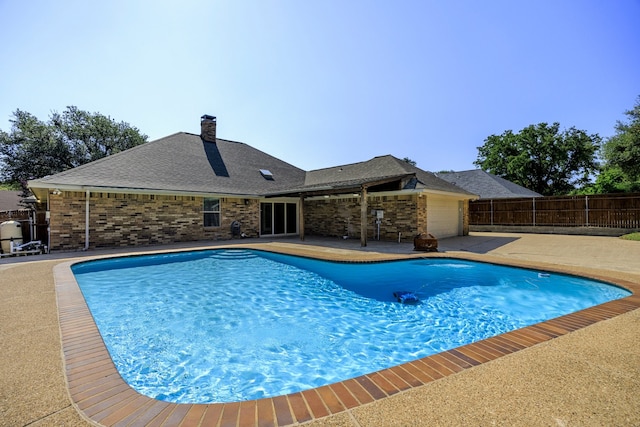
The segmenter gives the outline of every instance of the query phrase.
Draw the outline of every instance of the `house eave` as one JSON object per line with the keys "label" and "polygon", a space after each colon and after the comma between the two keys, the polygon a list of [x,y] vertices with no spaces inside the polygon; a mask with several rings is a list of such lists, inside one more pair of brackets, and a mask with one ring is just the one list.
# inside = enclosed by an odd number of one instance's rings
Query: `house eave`
{"label": "house eave", "polygon": [[[474,200],[478,199],[478,195],[470,195],[458,193],[434,190],[416,189],[405,189],[403,190],[387,191],[371,193],[367,193],[369,197],[388,196],[419,195],[437,195],[451,197],[461,200]],[[346,192],[321,194],[305,197],[305,200],[311,201],[318,200],[354,198],[360,197],[360,194],[355,191]]]}
{"label": "house eave", "polygon": [[29,187],[36,197],[40,200],[45,199],[48,193],[55,190],[61,191],[82,192],[110,193],[119,194],[135,194],[176,196],[199,197],[224,197],[235,198],[258,199],[262,197],[254,194],[233,193],[211,192],[176,190],[145,188],[88,186],[63,184],[58,185],[30,182]]}
{"label": "house eave", "polygon": [[329,195],[342,195],[361,191],[362,189],[384,184],[409,177],[414,176],[414,174],[402,174],[379,178],[351,181],[347,181],[331,183],[327,183],[323,185],[316,185],[304,186],[270,194],[265,194],[265,197],[274,197],[298,195],[307,198]]}
{"label": "house eave", "polygon": [[[329,197],[334,198],[343,198],[350,194],[359,194],[363,187],[371,187],[407,177],[412,175],[401,175],[354,183],[340,183],[311,187],[299,187],[288,190],[262,194],[193,191],[176,189],[142,188],[101,186],[89,185],[57,184],[53,182],[44,182],[39,180],[29,181],[29,187],[36,197],[40,200],[46,199],[48,193],[55,190],[65,191],[110,193],[127,194],[146,194],[174,196],[209,197],[221,197],[255,199],[282,197],[303,197],[310,200]],[[376,192],[377,195],[436,194],[466,200],[478,200],[478,195],[423,188],[394,190],[390,191]]]}
{"label": "house eave", "polygon": [[473,194],[466,194],[453,192],[449,192],[440,190],[427,189],[423,189],[421,192],[428,195],[429,194],[439,195],[451,197],[455,197],[459,199],[468,200],[476,200],[480,198],[480,196]]}

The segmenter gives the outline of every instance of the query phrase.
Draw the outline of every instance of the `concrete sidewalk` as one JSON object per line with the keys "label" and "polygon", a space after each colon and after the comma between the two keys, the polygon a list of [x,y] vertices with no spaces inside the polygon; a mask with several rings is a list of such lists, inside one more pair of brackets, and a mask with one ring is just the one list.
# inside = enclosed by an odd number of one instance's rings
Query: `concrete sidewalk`
{"label": "concrete sidewalk", "polygon": [[[521,426],[572,425],[590,426],[613,425],[640,425],[640,409],[635,398],[640,391],[640,309],[630,312],[406,392],[307,424],[315,426],[419,426],[498,425]],[[78,415],[69,398],[63,373],[58,319],[52,268],[62,260],[92,256],[143,252],[160,248],[142,248],[135,250],[106,250],[7,258],[0,261],[0,426],[83,426],[89,424]],[[450,254],[484,261],[511,262],[537,268],[560,269],[569,273],[618,279],[640,286],[640,243],[608,237],[567,236],[500,233],[472,233],[471,236],[441,240],[439,256]],[[266,248],[339,259],[377,259],[401,256],[420,256],[410,244],[372,241],[363,249],[356,240],[322,239],[309,238],[304,243],[296,239],[208,242],[213,246],[232,243],[261,245]],[[160,249],[183,249],[207,246],[202,242],[193,244],[164,246]]]}

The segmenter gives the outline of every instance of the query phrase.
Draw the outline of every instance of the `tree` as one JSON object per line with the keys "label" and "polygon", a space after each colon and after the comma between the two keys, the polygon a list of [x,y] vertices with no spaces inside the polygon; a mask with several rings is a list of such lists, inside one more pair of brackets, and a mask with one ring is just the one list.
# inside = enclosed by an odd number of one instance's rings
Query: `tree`
{"label": "tree", "polygon": [[572,128],[560,132],[560,123],[541,123],[526,127],[516,134],[509,130],[498,136],[492,135],[485,139],[484,145],[478,148],[478,159],[473,163],[486,171],[544,195],[553,195],[566,194],[577,187],[589,183],[593,174],[599,170],[596,155],[601,143],[601,138],[596,134],[588,135],[585,131]]}
{"label": "tree", "polygon": [[146,142],[148,137],[140,133],[138,129],[125,122],[118,122],[99,113],[89,113],[71,105],[62,113],[52,112],[48,122],[41,121],[30,113],[17,109],[13,114],[11,132],[0,131],[0,180],[12,183],[20,183],[25,191],[27,180],[38,178],[64,171]]}
{"label": "tree", "polygon": [[413,166],[416,166],[417,164],[417,162],[413,160],[408,157],[404,157],[402,160],[407,163],[408,163]]}
{"label": "tree", "polygon": [[628,122],[617,121],[615,128],[616,134],[606,140],[602,148],[602,156],[604,160],[603,171],[596,181],[596,186],[600,185],[605,192],[632,191],[640,191],[640,95],[636,101],[634,108],[624,112],[629,118]]}
{"label": "tree", "polygon": [[632,192],[640,192],[640,180],[634,181],[630,181],[628,175],[623,172],[618,166],[605,166],[597,177],[595,183],[591,184],[575,193],[584,194],[602,194],[609,193]]}

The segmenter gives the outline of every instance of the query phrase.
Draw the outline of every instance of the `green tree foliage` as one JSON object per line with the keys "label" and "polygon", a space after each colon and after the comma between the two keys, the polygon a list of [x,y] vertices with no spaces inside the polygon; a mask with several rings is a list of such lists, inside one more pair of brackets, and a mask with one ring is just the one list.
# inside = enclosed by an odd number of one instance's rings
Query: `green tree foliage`
{"label": "green tree foliage", "polygon": [[595,183],[591,184],[576,192],[576,194],[603,194],[610,193],[633,192],[640,192],[640,180],[632,181],[629,178],[618,166],[605,166],[597,177]]}
{"label": "green tree foliage", "polygon": [[485,139],[484,145],[478,148],[478,159],[473,163],[486,171],[546,196],[566,194],[578,187],[589,183],[592,175],[599,169],[596,156],[601,144],[601,138],[596,134],[589,135],[584,131],[573,127],[561,132],[559,123],[526,126],[518,134],[508,130],[501,135],[492,135]]}
{"label": "green tree foliage", "polygon": [[624,112],[628,117],[628,122],[618,121],[615,126],[616,134],[605,141],[601,152],[604,163],[602,172],[598,177],[594,186],[597,193],[640,191],[640,95],[636,101],[634,108]]}
{"label": "green tree foliage", "polygon": [[402,160],[407,163],[408,163],[413,166],[416,166],[417,164],[417,162],[413,160],[408,157],[404,157]]}
{"label": "green tree foliage", "polygon": [[17,109],[10,120],[11,126],[10,132],[0,131],[0,181],[11,183],[20,183],[25,189],[27,180],[39,178],[73,168],[146,142],[148,137],[125,122],[118,122],[101,114],[83,111],[70,105],[63,113],[52,112],[48,122],[41,121],[31,114]]}
{"label": "green tree foliage", "polygon": [[18,185],[9,183],[0,183],[0,191],[20,191],[21,189],[22,188]]}

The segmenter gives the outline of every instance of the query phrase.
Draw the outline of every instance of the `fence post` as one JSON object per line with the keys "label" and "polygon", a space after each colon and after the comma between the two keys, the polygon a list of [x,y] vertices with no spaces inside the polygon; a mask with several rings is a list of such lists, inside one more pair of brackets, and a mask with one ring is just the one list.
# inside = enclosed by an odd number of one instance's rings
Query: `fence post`
{"label": "fence post", "polygon": [[494,221],[493,204],[493,199],[491,199],[490,202],[490,219],[492,227],[494,225]]}
{"label": "fence post", "polygon": [[585,201],[586,219],[586,225],[588,228],[589,224],[589,210],[588,199],[588,195],[585,195]]}
{"label": "fence post", "polygon": [[536,224],[536,209],[535,202],[535,198],[536,197],[532,198],[533,216],[533,225],[535,228]]}

